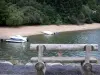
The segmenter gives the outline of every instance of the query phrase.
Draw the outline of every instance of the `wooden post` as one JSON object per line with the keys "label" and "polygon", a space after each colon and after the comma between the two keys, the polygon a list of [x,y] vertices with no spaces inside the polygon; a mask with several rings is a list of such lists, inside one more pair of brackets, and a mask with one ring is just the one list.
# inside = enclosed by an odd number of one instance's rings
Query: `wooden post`
{"label": "wooden post", "polygon": [[37,45],[38,55],[38,62],[44,62],[42,61],[43,55],[44,46],[43,45],[39,45],[38,47]]}
{"label": "wooden post", "polygon": [[[90,54],[91,50],[94,50],[92,49],[97,50],[98,49],[98,45],[96,44],[31,44],[30,49],[35,50],[39,51],[38,52],[38,58],[36,57],[33,58],[34,61],[38,61],[38,63],[36,63],[35,67],[37,71],[37,75],[45,75],[45,67],[46,69],[44,62],[42,61],[51,62],[55,62],[53,61],[58,62],[78,62],[76,63],[80,62],[83,62],[82,66],[82,70],[85,72],[82,74],[87,75],[92,75],[92,64],[91,66],[90,61],[93,62],[97,61],[95,60],[97,59],[90,59]],[[79,58],[81,57],[75,58],[77,57],[73,58],[75,57],[71,58],[67,57],[69,58],[65,57],[67,58],[61,57],[56,58],[58,57],[49,58],[51,57],[44,57],[43,59],[43,50],[71,50],[69,51],[74,50],[81,50],[86,51],[86,53],[85,58]]]}
{"label": "wooden post", "polygon": [[45,47],[43,45],[39,45],[37,46],[38,54],[38,61],[35,66],[35,67],[37,71],[37,75],[45,75],[45,64],[44,64],[42,59],[43,57],[43,51]]}
{"label": "wooden post", "polygon": [[35,66],[35,67],[37,71],[37,75],[45,75],[45,70],[44,72],[45,67],[44,63],[41,62],[37,62]]}
{"label": "wooden post", "polygon": [[85,63],[90,63],[90,55],[92,48],[92,46],[90,45],[86,45],[85,48],[86,53],[85,58]]}
{"label": "wooden post", "polygon": [[84,75],[92,75],[92,66],[90,62],[90,53],[92,49],[92,46],[91,45],[87,45],[83,48],[86,50],[85,61],[83,64],[82,69],[83,67]]}

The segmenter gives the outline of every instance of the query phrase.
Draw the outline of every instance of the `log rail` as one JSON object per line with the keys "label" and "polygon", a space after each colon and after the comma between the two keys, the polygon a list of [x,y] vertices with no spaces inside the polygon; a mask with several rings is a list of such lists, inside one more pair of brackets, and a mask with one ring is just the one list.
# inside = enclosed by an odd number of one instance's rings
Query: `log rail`
{"label": "log rail", "polygon": [[[98,45],[96,44],[31,44],[30,46],[30,50],[37,50],[38,52],[38,57],[32,57],[31,59],[32,61],[37,62],[35,66],[35,67],[37,71],[37,75],[45,75],[45,66],[44,62],[55,62],[53,63],[58,62],[67,63],[65,62],[72,63],[81,63],[82,69],[84,71],[84,75],[92,75],[92,67],[91,63],[96,63],[97,61],[97,59],[93,57],[91,57],[91,51],[95,51],[98,50]],[[60,51],[58,50],[70,50],[68,51],[79,50],[86,51],[85,57],[43,57],[43,52],[46,50],[52,50],[52,51],[56,50]]]}

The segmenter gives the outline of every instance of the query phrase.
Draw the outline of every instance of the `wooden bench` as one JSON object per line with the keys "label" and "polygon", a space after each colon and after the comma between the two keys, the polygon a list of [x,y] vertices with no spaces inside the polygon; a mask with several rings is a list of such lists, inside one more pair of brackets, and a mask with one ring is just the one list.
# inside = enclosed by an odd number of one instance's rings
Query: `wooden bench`
{"label": "wooden bench", "polygon": [[[92,66],[91,63],[96,63],[97,61],[97,59],[93,57],[91,57],[91,51],[99,50],[98,49],[98,45],[96,44],[31,44],[30,47],[31,50],[37,50],[38,52],[38,57],[32,57],[31,60],[35,62],[37,62],[35,66],[37,71],[37,75],[44,75],[45,73],[44,68],[45,70],[45,66],[44,62],[47,62],[45,63],[50,62],[57,63],[55,62],[66,63],[81,63],[82,69],[84,70],[84,74],[87,75],[91,75],[91,72],[90,71],[92,70]],[[43,52],[46,50],[53,50],[51,51],[56,50],[68,50],[72,51],[75,50],[73,51],[77,50],[81,50],[86,51],[85,57],[43,57]]]}

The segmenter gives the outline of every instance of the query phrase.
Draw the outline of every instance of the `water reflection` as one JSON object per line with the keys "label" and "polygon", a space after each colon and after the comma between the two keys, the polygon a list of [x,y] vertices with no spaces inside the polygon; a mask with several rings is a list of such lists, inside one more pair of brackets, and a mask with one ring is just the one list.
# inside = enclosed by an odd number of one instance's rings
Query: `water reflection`
{"label": "water reflection", "polygon": [[[42,35],[32,36],[28,37],[38,42],[35,43],[54,43],[60,44],[58,43],[67,44],[77,44],[75,43],[80,44],[88,44],[86,43],[90,44],[95,43],[95,44],[99,44],[100,46],[100,41],[99,43],[100,39],[99,40],[100,36],[100,33],[99,35],[100,31],[100,30],[92,30],[88,31],[83,31],[69,32],[65,33],[67,32],[59,33],[58,35],[54,35],[49,37],[49,36]],[[85,53],[84,52],[80,52],[76,51],[77,52],[70,52],[66,51],[62,54],[65,56],[68,56],[66,55],[71,56],[84,56]],[[95,56],[98,58],[100,57],[99,53],[100,55],[100,48],[99,46],[99,51],[97,51],[99,52],[95,51],[91,54]],[[50,55],[51,53],[51,55],[55,55],[56,57],[56,52],[51,52],[50,54],[48,53],[50,52],[46,53],[46,55]],[[32,43],[33,43],[35,42],[29,41]]]}
{"label": "water reflection", "polygon": [[[27,52],[27,49],[28,49],[28,43],[6,43],[6,42],[2,42],[0,43],[0,60],[9,60],[13,62],[15,62],[15,61],[19,63],[19,61],[24,62],[30,58],[28,58],[29,56],[27,56],[26,52]],[[14,61],[14,60],[16,60]],[[17,63],[16,64],[17,64]]]}
{"label": "water reflection", "polygon": [[[33,36],[29,36],[28,39],[29,37],[29,42],[23,43],[12,43],[0,42],[0,59],[2,60],[6,59],[7,60],[11,60],[12,62],[16,62],[12,60],[16,60],[19,64],[19,61],[23,63],[26,63],[31,60],[29,59],[34,56],[37,56],[37,52],[35,51],[31,51],[29,48],[30,43],[38,44],[39,43],[51,43],[51,44],[53,43],[62,44],[60,43],[65,44],[77,44],[75,43],[80,44],[92,43],[99,44],[100,46],[100,30],[92,30],[90,31],[81,31],[73,32],[69,32],[65,33],[67,32],[60,33],[56,35],[42,35],[44,34]],[[72,52],[68,51],[64,51],[63,54],[63,56],[84,56],[85,53],[81,51],[80,52],[78,51],[74,52],[74,51]],[[48,52],[50,51],[45,51],[44,54],[44,56],[57,56],[57,51],[53,52],[52,51]],[[96,51],[91,54],[93,55],[100,59],[99,56],[100,58],[100,48],[99,46],[99,51]]]}

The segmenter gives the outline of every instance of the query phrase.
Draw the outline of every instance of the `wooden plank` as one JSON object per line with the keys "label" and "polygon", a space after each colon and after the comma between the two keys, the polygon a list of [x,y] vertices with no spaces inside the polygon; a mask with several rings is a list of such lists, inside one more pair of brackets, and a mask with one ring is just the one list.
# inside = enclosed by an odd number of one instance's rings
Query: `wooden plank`
{"label": "wooden plank", "polygon": [[38,62],[35,66],[35,67],[37,71],[37,75],[45,75],[45,66],[43,60],[43,54],[44,46],[43,45],[39,45],[37,46],[38,54]]}
{"label": "wooden plank", "polygon": [[90,45],[86,45],[85,48],[86,52],[85,57],[85,63],[90,63],[90,60],[89,62],[90,58],[90,54],[92,49],[92,46]]}
{"label": "wooden plank", "polygon": [[[54,63],[58,62],[65,63],[77,63],[84,62],[85,61],[85,57],[43,57],[43,61],[46,62],[50,62]],[[97,61],[97,59],[93,57],[90,57],[90,62],[92,63],[96,63]],[[31,61],[36,62],[38,61],[38,57],[33,57],[32,56]]]}
{"label": "wooden plank", "polygon": [[35,75],[45,75],[45,69],[46,71],[45,67],[46,68],[44,64],[45,63],[39,62],[38,61],[35,65],[35,70],[36,68],[37,74]]}
{"label": "wooden plank", "polygon": [[[36,50],[38,45],[44,45],[45,46],[45,50],[84,50],[84,46],[89,45],[87,44],[31,44],[30,46],[30,50]],[[91,50],[97,50],[98,49],[98,45],[96,44],[88,44],[93,46],[93,49]]]}
{"label": "wooden plank", "polygon": [[39,45],[37,46],[38,54],[38,62],[42,62],[43,53],[44,47],[43,45]]}

